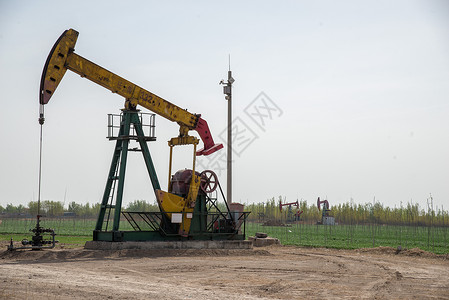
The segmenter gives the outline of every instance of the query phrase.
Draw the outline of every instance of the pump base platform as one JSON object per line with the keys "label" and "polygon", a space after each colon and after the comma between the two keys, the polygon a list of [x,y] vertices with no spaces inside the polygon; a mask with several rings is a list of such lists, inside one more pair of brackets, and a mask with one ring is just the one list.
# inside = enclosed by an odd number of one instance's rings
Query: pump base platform
{"label": "pump base platform", "polygon": [[84,247],[85,249],[94,250],[113,250],[136,249],[148,250],[149,249],[253,249],[253,242],[248,240],[196,240],[194,241],[139,241],[113,242],[101,241],[87,241]]}

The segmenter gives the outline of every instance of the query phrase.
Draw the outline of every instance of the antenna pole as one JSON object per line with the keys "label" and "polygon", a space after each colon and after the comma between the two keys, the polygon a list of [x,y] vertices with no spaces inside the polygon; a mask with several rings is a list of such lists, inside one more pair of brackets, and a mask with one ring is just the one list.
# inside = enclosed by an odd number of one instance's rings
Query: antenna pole
{"label": "antenna pole", "polygon": [[232,204],[232,83],[229,82],[230,78],[232,78],[232,73],[230,69],[228,72],[228,83],[227,83],[229,88],[228,101],[228,119],[227,142],[227,196],[228,205]]}
{"label": "antenna pole", "polygon": [[230,53],[228,59],[228,79],[226,83],[222,81],[225,97],[228,102],[228,115],[227,138],[227,196],[226,194],[228,206],[232,203],[232,85],[235,80],[234,80],[232,76],[232,72],[230,68]]}

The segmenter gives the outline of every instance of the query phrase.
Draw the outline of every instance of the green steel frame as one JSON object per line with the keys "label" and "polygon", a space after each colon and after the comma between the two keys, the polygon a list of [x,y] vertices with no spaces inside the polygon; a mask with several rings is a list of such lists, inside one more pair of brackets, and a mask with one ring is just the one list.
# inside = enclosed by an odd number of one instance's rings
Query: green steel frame
{"label": "green steel frame", "polygon": [[[113,212],[113,218],[112,231],[115,232],[119,230],[119,225],[120,219],[124,185],[129,143],[131,139],[136,139],[139,143],[151,182],[154,190],[160,189],[160,186],[147,144],[147,140],[154,140],[154,138],[145,136],[142,126],[138,111],[130,110],[123,110],[118,137],[116,139],[116,144],[103,196],[99,214],[96,225],[95,231],[109,231],[109,225],[111,214]],[[130,130],[131,123],[134,127],[137,136],[130,136]],[[115,204],[114,201],[115,187],[117,187],[117,191],[115,197]]]}
{"label": "green steel frame", "polygon": [[[99,214],[93,236],[93,241],[109,241],[113,242],[128,241],[151,241],[174,240],[186,240],[190,239],[199,240],[245,240],[245,225],[248,212],[241,212],[237,220],[233,219],[234,212],[220,212],[216,203],[216,198],[212,199],[204,194],[199,193],[194,210],[189,237],[182,237],[177,232],[176,224],[171,224],[163,212],[122,212],[122,202],[128,151],[133,150],[128,148],[130,140],[135,140],[139,142],[140,147],[152,185],[154,190],[161,189],[147,144],[148,140],[155,140],[154,137],[145,136],[138,111],[124,109],[121,116],[118,136],[109,139],[117,140],[103,196]],[[120,218],[122,214],[133,227],[135,231],[119,231]],[[135,218],[146,223],[146,228],[142,230],[138,225]],[[230,221],[237,225],[232,231],[228,225]],[[130,134],[131,124],[134,128],[135,134]],[[220,185],[220,190],[224,198],[224,196]]]}

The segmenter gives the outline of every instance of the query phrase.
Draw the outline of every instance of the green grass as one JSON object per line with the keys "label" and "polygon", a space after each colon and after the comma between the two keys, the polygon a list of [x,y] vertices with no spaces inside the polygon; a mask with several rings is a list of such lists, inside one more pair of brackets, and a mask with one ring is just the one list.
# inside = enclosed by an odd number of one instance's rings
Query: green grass
{"label": "green grass", "polygon": [[401,246],[408,249],[417,248],[439,254],[444,254],[449,253],[449,228],[433,227],[402,226],[380,225],[337,225],[333,226],[302,224],[294,224],[290,227],[263,226],[259,223],[248,223],[246,230],[247,236],[252,236],[257,232],[264,232],[273,237],[279,238],[282,244],[315,247],[324,247],[346,249],[353,249],[386,246],[394,247]]}
{"label": "green grass", "polygon": [[[259,223],[247,223],[246,230],[247,236],[253,236],[257,232],[264,232],[273,237],[279,238],[282,244],[315,247],[324,247],[346,249],[352,249],[385,246],[396,247],[400,245],[406,249],[418,248],[439,254],[449,253],[449,227],[441,227],[396,226],[388,225],[340,225],[332,226],[301,224],[294,224],[290,227],[283,227],[263,226]],[[41,227],[54,229],[57,234],[56,238],[61,244],[81,246],[87,241],[92,239],[92,232],[95,226],[96,220],[88,219],[69,219],[60,218],[56,219],[42,219]],[[29,230],[37,225],[35,219],[3,219],[0,225],[0,240],[9,240],[12,236],[15,241],[19,241],[25,238],[31,239],[32,234]],[[120,230],[133,230],[127,222],[123,221],[120,225]]]}
{"label": "green grass", "polygon": [[[96,224],[96,220],[90,219],[68,219],[61,218],[49,219],[43,218],[40,223],[40,227],[54,229],[58,236],[91,236]],[[36,219],[3,219],[0,225],[0,233],[31,234],[30,230],[36,226]],[[121,230],[133,230],[127,221],[121,221],[120,226]]]}
{"label": "green grass", "polygon": [[[61,218],[57,219],[41,219],[40,226],[44,228],[51,228],[55,230],[56,235],[55,239],[59,241],[56,247],[61,247],[61,244],[64,248],[83,247],[86,241],[92,240],[92,233],[96,223],[96,220],[88,219],[66,219]],[[10,241],[11,237],[15,242],[19,242],[24,239],[31,240],[33,233],[29,230],[36,226],[36,219],[3,219],[0,225],[0,241]],[[50,236],[46,234],[46,238],[50,238]],[[130,226],[127,223],[126,226]]]}
{"label": "green grass", "polygon": [[[63,248],[70,248],[83,247],[86,241],[92,240],[92,235],[88,236],[58,236],[58,235],[54,238],[59,241],[56,245],[57,248],[65,247]],[[20,242],[24,239],[31,240],[32,234],[10,234],[0,233],[0,241],[5,241],[9,242],[12,237],[16,247],[21,245],[15,242]],[[46,236],[46,238],[50,238],[50,236]]]}

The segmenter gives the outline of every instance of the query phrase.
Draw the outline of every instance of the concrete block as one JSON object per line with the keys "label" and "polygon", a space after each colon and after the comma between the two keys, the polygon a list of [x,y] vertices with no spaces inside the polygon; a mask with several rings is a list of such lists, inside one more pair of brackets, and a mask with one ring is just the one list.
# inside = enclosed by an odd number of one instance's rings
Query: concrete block
{"label": "concrete block", "polygon": [[254,247],[263,247],[273,245],[280,245],[280,243],[279,239],[270,237],[263,238],[253,237],[248,237],[248,240],[252,241]]}
{"label": "concrete block", "polygon": [[253,249],[253,243],[248,240],[243,241],[241,240],[226,240],[222,241],[214,240],[198,240],[196,241],[136,241],[118,242],[96,241],[87,241],[83,248],[93,250],[112,250],[135,249]]}

